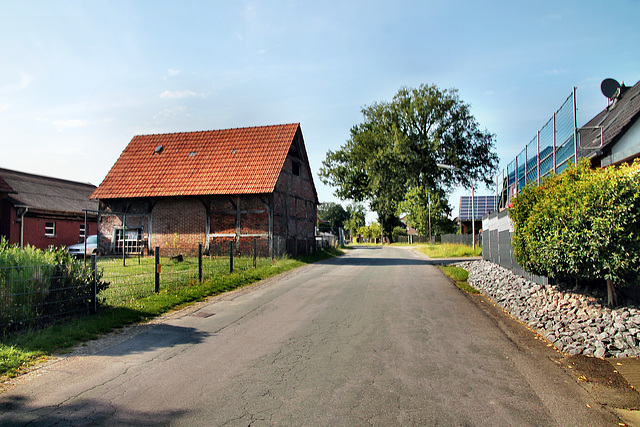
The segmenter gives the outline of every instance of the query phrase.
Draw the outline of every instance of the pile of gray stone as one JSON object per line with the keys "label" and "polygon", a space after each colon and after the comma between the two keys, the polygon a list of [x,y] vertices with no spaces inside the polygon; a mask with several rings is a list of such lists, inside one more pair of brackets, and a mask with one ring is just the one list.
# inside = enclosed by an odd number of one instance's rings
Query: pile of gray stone
{"label": "pile of gray stone", "polygon": [[571,355],[583,354],[599,357],[621,357],[640,356],[640,308],[627,299],[624,306],[613,309],[607,307],[602,290],[569,289],[556,285],[545,286],[535,283],[489,261],[482,260],[454,264],[469,271],[469,283],[515,317],[543,336],[562,352]]}

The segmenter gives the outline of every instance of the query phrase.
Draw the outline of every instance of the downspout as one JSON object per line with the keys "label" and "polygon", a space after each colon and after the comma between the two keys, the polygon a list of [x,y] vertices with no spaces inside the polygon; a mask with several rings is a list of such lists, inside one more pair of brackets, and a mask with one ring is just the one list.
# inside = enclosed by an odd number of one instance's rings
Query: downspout
{"label": "downspout", "polygon": [[21,223],[20,232],[20,249],[24,249],[24,218],[26,214],[28,211],[29,207],[25,205],[16,205],[17,210],[16,214],[20,215],[20,225]]}

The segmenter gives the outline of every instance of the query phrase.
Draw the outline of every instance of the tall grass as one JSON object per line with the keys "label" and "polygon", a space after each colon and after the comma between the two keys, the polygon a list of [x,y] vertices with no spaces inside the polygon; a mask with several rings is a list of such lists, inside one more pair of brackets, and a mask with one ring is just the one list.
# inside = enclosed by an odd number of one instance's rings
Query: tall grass
{"label": "tall grass", "polygon": [[432,258],[450,258],[457,257],[482,256],[482,249],[480,246],[476,246],[475,250],[470,246],[459,244],[443,243],[445,244],[426,244],[418,245],[417,249]]}

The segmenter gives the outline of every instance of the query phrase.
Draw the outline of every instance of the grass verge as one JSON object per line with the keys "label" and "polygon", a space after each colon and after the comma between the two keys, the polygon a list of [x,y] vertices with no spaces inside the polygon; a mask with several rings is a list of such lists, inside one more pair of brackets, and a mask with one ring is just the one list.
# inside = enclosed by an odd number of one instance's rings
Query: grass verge
{"label": "grass verge", "polygon": [[477,245],[474,251],[473,247],[461,244],[455,244],[445,243],[443,244],[422,244],[417,246],[417,249],[431,258],[467,257],[472,256],[478,256],[482,255],[482,248]]}
{"label": "grass verge", "polygon": [[65,351],[81,342],[97,338],[101,335],[125,326],[145,321],[160,315],[212,296],[238,288],[304,265],[343,254],[342,250],[330,248],[308,255],[295,258],[286,258],[278,260],[270,265],[219,276],[202,282],[192,281],[185,287],[162,291],[157,294],[132,300],[125,306],[103,308],[95,315],[77,318],[42,329],[4,336],[0,344],[0,378],[17,376],[28,367],[47,359],[55,352]]}
{"label": "grass verge", "polygon": [[453,280],[457,287],[468,293],[473,294],[478,294],[481,293],[467,282],[468,276],[468,272],[464,269],[460,267],[446,266],[439,266],[440,269],[449,277]]}

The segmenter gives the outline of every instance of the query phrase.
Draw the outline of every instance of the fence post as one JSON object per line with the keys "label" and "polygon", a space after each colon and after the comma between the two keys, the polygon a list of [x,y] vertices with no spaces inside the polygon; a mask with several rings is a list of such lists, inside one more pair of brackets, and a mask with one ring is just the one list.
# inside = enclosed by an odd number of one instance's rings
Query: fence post
{"label": "fence post", "polygon": [[93,312],[96,313],[97,311],[97,256],[95,253],[91,255],[91,267],[93,275]]}
{"label": "fence post", "polygon": [[257,239],[258,238],[254,237],[254,242],[253,247],[254,251],[253,262],[253,268],[256,268],[257,266]]}
{"label": "fence post", "polygon": [[156,246],[155,249],[155,292],[159,294],[160,286],[160,273],[161,269],[160,260],[160,250],[159,246]]}
{"label": "fence post", "polygon": [[233,273],[233,256],[234,244],[233,240],[231,241],[230,242],[230,273]]}
{"label": "fence post", "polygon": [[203,256],[203,247],[202,243],[199,243],[198,250],[198,272],[199,282],[202,282]]}

